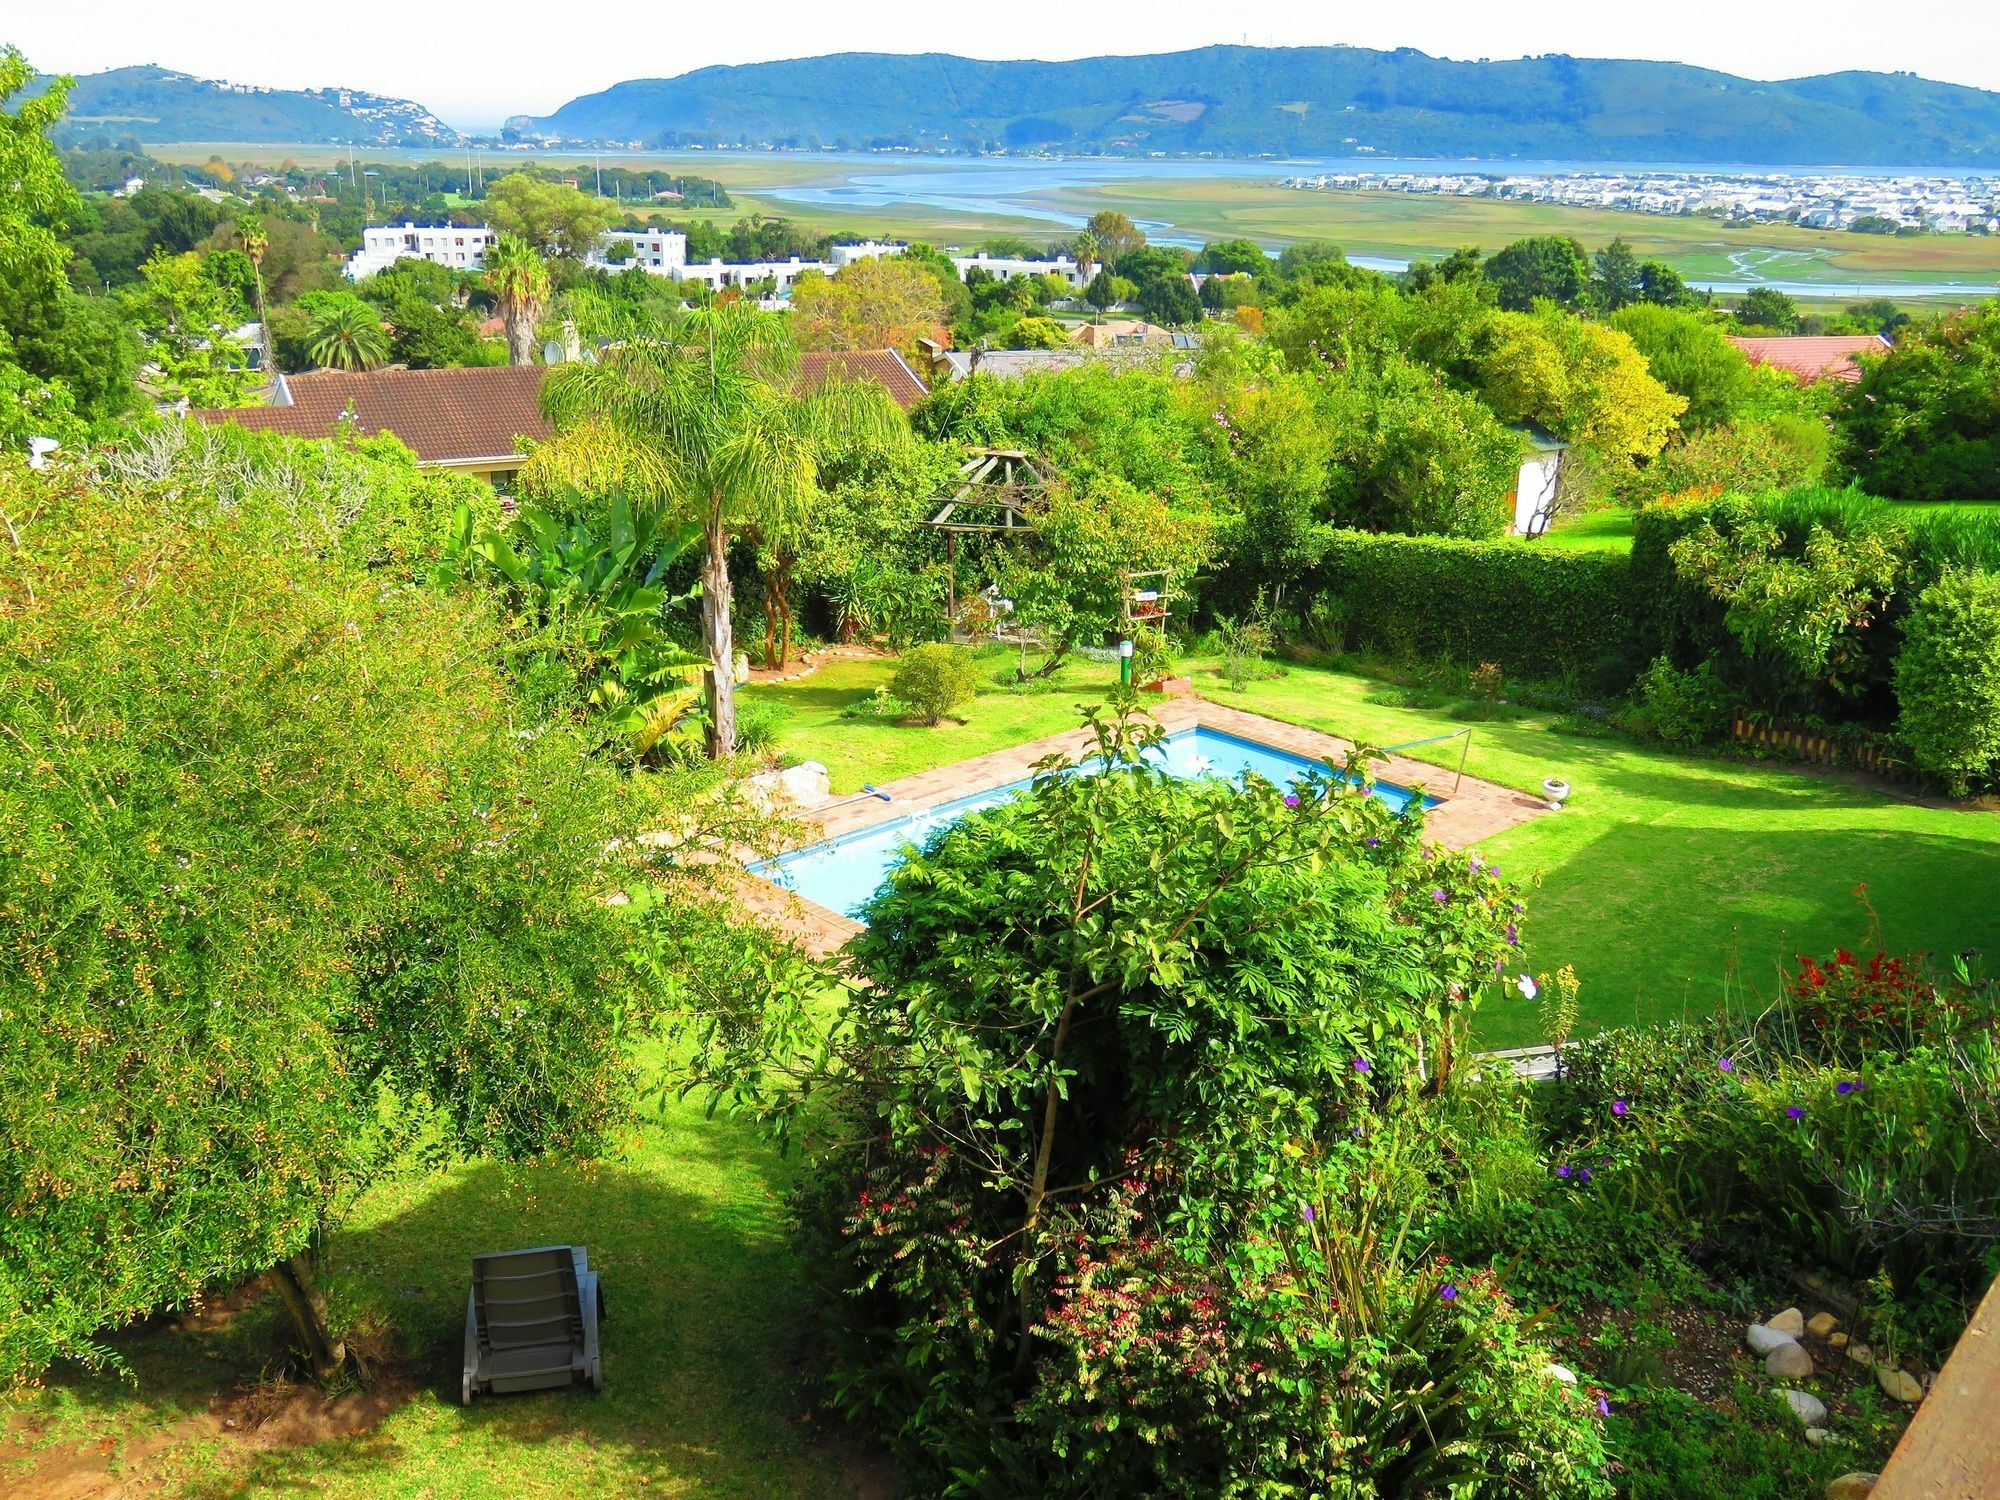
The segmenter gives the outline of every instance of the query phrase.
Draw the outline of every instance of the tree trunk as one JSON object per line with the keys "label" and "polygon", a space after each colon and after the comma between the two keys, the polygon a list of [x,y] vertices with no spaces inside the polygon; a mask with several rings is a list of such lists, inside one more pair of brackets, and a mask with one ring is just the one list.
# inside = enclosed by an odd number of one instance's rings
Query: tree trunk
{"label": "tree trunk", "polygon": [[517,366],[532,364],[534,359],[535,319],[527,315],[525,310],[510,309],[504,314],[510,364]]}
{"label": "tree trunk", "polygon": [[707,531],[706,550],[701,572],[704,638],[710,662],[707,684],[709,719],[708,750],[711,758],[724,758],[735,753],[736,730],[733,671],[734,648],[731,621],[731,586],[727,566],[727,535],[718,520],[712,519]]}
{"label": "tree trunk", "polygon": [[307,1355],[314,1378],[324,1381],[335,1374],[346,1361],[344,1342],[333,1338],[327,1303],[314,1275],[309,1252],[302,1250],[273,1267],[273,1278],[292,1318],[301,1350]]}

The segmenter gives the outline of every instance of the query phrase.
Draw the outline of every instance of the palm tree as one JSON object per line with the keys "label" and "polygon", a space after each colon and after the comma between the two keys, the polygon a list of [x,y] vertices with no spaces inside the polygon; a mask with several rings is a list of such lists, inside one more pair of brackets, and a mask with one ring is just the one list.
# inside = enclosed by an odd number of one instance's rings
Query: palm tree
{"label": "palm tree", "polygon": [[1101,247],[1096,235],[1086,228],[1075,237],[1072,254],[1077,263],[1080,283],[1087,285],[1101,254]]}
{"label": "palm tree", "polygon": [[389,356],[389,341],[379,317],[371,306],[357,297],[347,296],[330,303],[315,320],[307,334],[308,353],[316,365],[325,369],[353,371],[373,370],[384,364]]}
{"label": "palm tree", "polygon": [[837,437],[886,439],[906,431],[901,412],[878,385],[830,381],[811,393],[797,391],[797,356],[783,319],[744,300],[675,313],[662,322],[593,302],[578,309],[600,350],[593,361],[563,363],[548,376],[541,401],[558,434],[531,458],[522,479],[564,482],[588,491],[615,487],[703,530],[705,545],[700,573],[711,756],[733,755],[736,733],[733,675],[732,588],[726,556],[731,539],[749,534],[780,544],[804,530],[818,487],[820,457]]}
{"label": "palm tree", "polygon": [[484,283],[496,298],[498,311],[505,323],[510,365],[532,364],[536,329],[548,305],[551,290],[547,267],[535,249],[524,240],[503,234],[486,250]]}
{"label": "palm tree", "polygon": [[238,221],[237,234],[243,250],[253,267],[253,280],[259,328],[267,362],[270,358],[269,333],[264,284],[260,270],[269,247],[269,235],[260,218],[246,216]]}

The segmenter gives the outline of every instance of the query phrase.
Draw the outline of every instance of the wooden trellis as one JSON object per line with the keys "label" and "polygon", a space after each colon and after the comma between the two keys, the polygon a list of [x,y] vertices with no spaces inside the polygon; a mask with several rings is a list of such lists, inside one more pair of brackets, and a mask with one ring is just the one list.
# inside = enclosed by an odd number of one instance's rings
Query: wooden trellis
{"label": "wooden trellis", "polygon": [[958,538],[966,534],[1037,535],[1027,506],[1046,492],[1046,480],[1029,455],[1016,449],[973,449],[959,469],[956,488],[921,525],[945,532],[948,558],[947,587],[947,630],[954,627],[956,616],[955,578]]}

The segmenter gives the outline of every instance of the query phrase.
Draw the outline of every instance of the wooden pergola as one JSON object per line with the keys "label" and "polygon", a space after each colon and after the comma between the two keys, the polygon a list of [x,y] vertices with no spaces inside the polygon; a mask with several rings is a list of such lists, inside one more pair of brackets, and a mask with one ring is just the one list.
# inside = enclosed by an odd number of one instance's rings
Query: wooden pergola
{"label": "wooden pergola", "polygon": [[956,621],[955,575],[958,538],[965,534],[1037,535],[1027,506],[1046,492],[1046,479],[1029,455],[1016,449],[972,449],[958,471],[958,483],[950,495],[942,498],[935,512],[920,524],[945,533],[949,566],[947,576],[947,632]]}

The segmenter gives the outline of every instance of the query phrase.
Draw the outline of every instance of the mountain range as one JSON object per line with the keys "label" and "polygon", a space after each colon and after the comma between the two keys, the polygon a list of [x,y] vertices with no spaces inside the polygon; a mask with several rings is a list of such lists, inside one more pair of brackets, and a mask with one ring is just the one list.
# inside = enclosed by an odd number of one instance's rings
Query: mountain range
{"label": "mountain range", "polygon": [[[1082,153],[1570,159],[1646,163],[2000,167],[2000,94],[1898,74],[1846,72],[1767,83],[1676,63],[1547,57],[1461,63],[1408,49],[1215,47],[1177,53],[1055,62],[974,60],[950,55],[860,53],[702,69],[669,78],[631,80],[571,101],[548,116],[515,115],[504,132],[513,141],[593,145],[1053,151]],[[279,90],[219,82],[148,65],[77,78],[65,138],[455,146],[464,137],[420,104],[349,89]]]}
{"label": "mountain range", "polygon": [[351,141],[358,145],[456,145],[463,137],[421,105],[356,89],[277,90],[210,80],[156,66],[134,66],[76,78],[60,133],[65,140],[85,140],[101,135],[118,141],[133,136],[143,142],[203,141],[319,143]]}
{"label": "mountain range", "polygon": [[516,139],[648,145],[1053,149],[1083,152],[1241,155],[1515,157],[1739,164],[2000,165],[2000,94],[1898,74],[1851,72],[1767,83],[1676,63],[1548,57],[1462,63],[1407,49],[1215,47],[1169,54],[1050,62],[862,53],[696,70],[674,78],[629,81],[572,101],[547,117],[515,117],[507,129]]}

